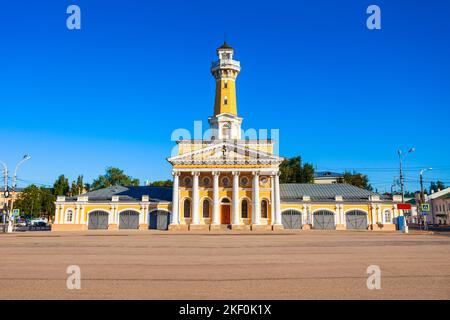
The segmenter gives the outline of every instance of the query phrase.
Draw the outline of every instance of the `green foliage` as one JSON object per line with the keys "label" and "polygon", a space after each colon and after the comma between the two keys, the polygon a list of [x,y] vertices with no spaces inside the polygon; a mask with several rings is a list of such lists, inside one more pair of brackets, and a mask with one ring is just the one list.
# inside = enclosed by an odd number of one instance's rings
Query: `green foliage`
{"label": "green foliage", "polygon": [[63,175],[60,175],[55,182],[53,188],[53,194],[59,196],[57,195],[66,196],[69,194],[70,187],[69,189],[69,182],[67,178]]}
{"label": "green foliage", "polygon": [[350,184],[367,190],[372,191],[373,189],[369,182],[368,176],[360,173],[354,172],[353,173],[346,171],[343,176],[342,180],[339,182]]}
{"label": "green foliage", "polygon": [[154,181],[149,184],[151,186],[171,186],[173,185],[173,181],[171,180],[165,180],[161,181]]}
{"label": "green foliage", "polygon": [[117,185],[126,186],[139,186],[139,180],[124,174],[123,170],[113,167],[108,167],[105,174],[100,176],[94,180],[91,186],[91,190],[94,190],[103,188]]}
{"label": "green foliage", "polygon": [[77,178],[77,181],[72,181],[70,192],[71,196],[75,196],[80,195],[84,192],[85,188],[85,184],[83,182],[83,175],[79,175]]}
{"label": "green foliage", "polygon": [[302,166],[301,156],[290,158],[285,159],[280,165],[280,183],[312,183],[314,180],[314,169],[312,164],[306,163]]}
{"label": "green foliage", "polygon": [[55,210],[54,201],[56,200],[56,196],[52,193],[50,189],[41,187],[41,189],[34,185],[30,185],[24,189],[17,199],[14,203],[14,208],[20,209],[20,215],[29,215],[33,217],[37,217],[46,216],[49,218],[54,214]]}
{"label": "green foliage", "polygon": [[442,190],[446,188],[445,184],[441,181],[437,180],[439,181],[433,182],[431,182],[430,187],[430,194],[433,190],[433,192],[438,192],[438,190]]}

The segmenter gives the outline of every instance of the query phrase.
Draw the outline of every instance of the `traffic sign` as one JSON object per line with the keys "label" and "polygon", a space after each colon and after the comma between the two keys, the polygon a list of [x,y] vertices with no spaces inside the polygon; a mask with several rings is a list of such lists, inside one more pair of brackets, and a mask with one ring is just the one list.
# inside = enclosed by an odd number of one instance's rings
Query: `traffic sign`
{"label": "traffic sign", "polygon": [[422,204],[421,207],[421,211],[424,212],[429,212],[430,210],[430,204],[426,203],[424,204]]}

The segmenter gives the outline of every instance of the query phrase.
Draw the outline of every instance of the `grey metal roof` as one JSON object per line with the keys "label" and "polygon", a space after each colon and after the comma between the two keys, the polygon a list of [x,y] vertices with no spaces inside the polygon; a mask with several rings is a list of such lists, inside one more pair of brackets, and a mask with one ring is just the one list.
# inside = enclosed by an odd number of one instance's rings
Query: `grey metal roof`
{"label": "grey metal roof", "polygon": [[309,196],[313,200],[334,200],[336,196],[342,196],[344,200],[368,200],[369,196],[374,195],[379,195],[380,199],[384,199],[381,195],[349,184],[301,184],[294,183],[290,184],[280,184],[280,196],[282,200],[289,200],[300,199],[304,196]]}
{"label": "grey metal roof", "polygon": [[[89,201],[98,201],[111,200],[112,196],[118,196],[120,201],[141,201],[143,195],[148,195],[151,201],[172,201],[172,187],[165,187],[143,186],[113,186],[89,192],[82,195],[83,196],[87,196]],[[76,197],[71,197],[66,200],[76,200]]]}
{"label": "grey metal roof", "polygon": [[[300,200],[305,196],[309,196],[312,201],[334,201],[336,196],[342,196],[344,201],[368,201],[370,195],[379,195],[380,199],[391,200],[376,193],[357,187],[347,184],[301,184],[294,183],[290,184],[280,184],[280,196],[283,201],[296,201]],[[141,201],[143,195],[148,195],[151,201],[172,201],[172,187],[135,186],[115,186],[92,191],[82,195],[87,196],[89,201],[110,201],[113,196],[119,196],[119,201]],[[71,201],[75,201],[77,197],[70,197],[65,199]]]}

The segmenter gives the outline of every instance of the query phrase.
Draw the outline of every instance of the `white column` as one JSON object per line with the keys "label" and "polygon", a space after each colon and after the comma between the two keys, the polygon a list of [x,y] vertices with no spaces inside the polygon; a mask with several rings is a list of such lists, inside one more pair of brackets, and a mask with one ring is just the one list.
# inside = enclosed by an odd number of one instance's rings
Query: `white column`
{"label": "white column", "polygon": [[80,220],[80,205],[78,204],[76,205],[75,216],[73,220],[72,220],[74,224],[79,224]]}
{"label": "white column", "polygon": [[340,206],[341,222],[345,227],[346,225],[346,218],[344,214],[344,206],[342,203]]}
{"label": "white column", "polygon": [[193,177],[192,198],[192,220],[191,224],[196,225],[200,224],[199,207],[199,172],[192,172]]}
{"label": "white column", "polygon": [[253,172],[253,190],[252,195],[253,199],[252,218],[252,224],[256,224],[256,225],[260,224],[260,218],[261,214],[260,210],[259,189],[259,172]]}
{"label": "white column", "polygon": [[212,172],[213,178],[213,209],[212,220],[212,224],[216,224],[214,225],[220,224],[219,211],[219,178],[220,172]]}
{"label": "white column", "polygon": [[371,204],[371,224],[376,224],[376,218],[375,205],[373,204]]}
{"label": "white column", "polygon": [[55,208],[55,217],[53,223],[54,224],[59,224],[60,214],[60,205],[56,205]]}
{"label": "white column", "polygon": [[118,227],[119,225],[120,219],[119,219],[120,217],[118,208],[118,204],[117,203],[114,207],[115,217],[115,225],[116,223]]}
{"label": "white column", "polygon": [[86,224],[85,211],[85,206],[83,203],[80,208],[80,223],[82,224]]}
{"label": "white column", "polygon": [[147,203],[144,207],[144,223],[148,224],[148,220],[149,206]]}
{"label": "white column", "polygon": [[108,224],[113,224],[115,220],[114,217],[114,205],[111,205],[110,208],[110,214],[108,216]]}
{"label": "white column", "polygon": [[172,172],[173,177],[173,186],[172,207],[172,215],[171,224],[174,225],[178,225],[179,223],[179,180],[180,172]]}
{"label": "white column", "polygon": [[275,191],[276,193],[275,186],[275,180],[273,174],[271,177],[270,175],[271,189],[271,224],[274,225],[275,223],[275,210],[276,212],[275,203]]}
{"label": "white column", "polygon": [[281,225],[281,207],[280,194],[279,177],[279,173],[277,172],[274,177],[275,183],[275,225]]}
{"label": "white column", "polygon": [[144,223],[145,211],[145,207],[142,203],[140,206],[139,224],[143,224]]}
{"label": "white column", "polygon": [[383,218],[381,212],[381,205],[377,205],[377,211],[378,217],[378,221],[383,224]]}
{"label": "white column", "polygon": [[232,172],[233,178],[233,184],[232,195],[233,199],[232,204],[232,225],[236,225],[240,224],[239,213],[239,172]]}

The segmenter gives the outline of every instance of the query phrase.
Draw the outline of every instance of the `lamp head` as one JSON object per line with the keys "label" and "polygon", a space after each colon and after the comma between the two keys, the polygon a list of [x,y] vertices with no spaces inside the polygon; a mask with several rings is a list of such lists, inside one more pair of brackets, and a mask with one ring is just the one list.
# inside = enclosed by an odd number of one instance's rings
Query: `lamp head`
{"label": "lamp head", "polygon": [[415,151],[415,147],[413,147],[409,149],[408,153],[416,152]]}

